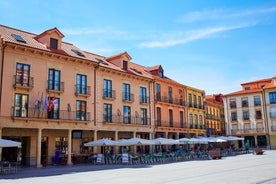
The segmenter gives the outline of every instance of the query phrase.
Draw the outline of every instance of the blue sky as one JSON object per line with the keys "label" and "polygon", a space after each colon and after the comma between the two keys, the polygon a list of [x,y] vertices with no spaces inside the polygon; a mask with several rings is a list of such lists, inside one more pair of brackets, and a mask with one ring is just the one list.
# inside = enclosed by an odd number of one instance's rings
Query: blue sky
{"label": "blue sky", "polygon": [[56,27],[65,35],[64,41],[72,43],[81,49],[105,56],[109,56],[126,51],[130,54],[133,62],[146,66],[162,65],[165,75],[183,84],[200,89],[205,90],[206,94],[228,93],[242,89],[240,83],[276,76],[276,1],[270,0],[263,1],[251,0],[192,0],[81,0],[77,1],[67,0],[28,1],[24,0],[0,0],[0,24],[38,34],[48,29]]}

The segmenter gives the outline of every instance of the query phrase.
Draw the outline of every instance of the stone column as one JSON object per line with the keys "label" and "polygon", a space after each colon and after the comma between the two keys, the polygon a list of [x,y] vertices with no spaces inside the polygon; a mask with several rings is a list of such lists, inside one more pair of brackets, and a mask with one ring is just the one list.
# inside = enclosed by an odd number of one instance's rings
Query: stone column
{"label": "stone column", "polygon": [[257,148],[258,146],[257,136],[254,136],[255,144]]}
{"label": "stone column", "polygon": [[[93,139],[95,142],[97,139],[97,130],[94,130],[93,134],[94,132]],[[97,154],[98,152],[98,147],[93,147],[93,152]]]}
{"label": "stone column", "polygon": [[42,129],[38,129],[37,140],[37,147],[36,162],[36,167],[42,167],[41,162],[41,145],[42,133]]}
{"label": "stone column", "polygon": [[[119,138],[119,135],[118,137],[119,133],[118,131],[115,131],[115,140],[116,142]],[[115,146],[114,154],[118,154],[119,152],[119,146]]]}
{"label": "stone column", "polygon": [[71,155],[72,149],[72,131],[70,128],[68,131],[68,146],[67,150],[68,148],[67,152],[68,156],[67,154],[67,165],[72,165]]}

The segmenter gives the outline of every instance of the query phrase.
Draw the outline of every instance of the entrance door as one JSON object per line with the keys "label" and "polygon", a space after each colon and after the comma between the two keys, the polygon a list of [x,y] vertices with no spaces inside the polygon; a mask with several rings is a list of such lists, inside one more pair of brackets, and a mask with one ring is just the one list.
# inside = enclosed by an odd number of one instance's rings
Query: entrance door
{"label": "entrance door", "polygon": [[42,138],[41,147],[41,163],[43,166],[47,166],[48,162],[48,137],[44,137]]}

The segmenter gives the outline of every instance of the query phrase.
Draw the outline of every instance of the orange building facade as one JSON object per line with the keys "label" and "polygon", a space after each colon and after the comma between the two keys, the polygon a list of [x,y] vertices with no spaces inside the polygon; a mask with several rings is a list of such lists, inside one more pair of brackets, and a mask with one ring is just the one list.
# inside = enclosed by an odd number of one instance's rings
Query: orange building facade
{"label": "orange building facade", "polygon": [[[159,65],[155,67],[145,67],[132,62],[129,54],[125,52],[112,56],[106,57],[84,51],[73,45],[62,41],[64,35],[56,28],[47,30],[40,34],[35,34],[0,25],[1,88],[0,92],[0,137],[17,141],[22,143],[19,153],[13,148],[2,148],[0,158],[11,161],[20,160],[22,165],[40,167],[44,165],[55,163],[55,156],[59,155],[63,164],[73,164],[81,156],[104,151],[98,147],[83,147],[84,143],[94,140],[105,138],[116,140],[123,138],[139,137],[149,139],[160,137],[164,137],[177,139],[183,137],[205,134],[204,129],[205,125],[204,118],[200,118],[198,126],[194,123],[190,127],[188,115],[192,113],[204,116],[204,92],[178,83],[164,76],[163,68]],[[195,91],[200,100],[197,107],[188,107],[187,102],[189,88]],[[143,151],[151,151],[151,147],[145,146]],[[131,151],[136,152],[138,147],[129,147]],[[119,148],[114,148],[116,153],[120,152]]]}

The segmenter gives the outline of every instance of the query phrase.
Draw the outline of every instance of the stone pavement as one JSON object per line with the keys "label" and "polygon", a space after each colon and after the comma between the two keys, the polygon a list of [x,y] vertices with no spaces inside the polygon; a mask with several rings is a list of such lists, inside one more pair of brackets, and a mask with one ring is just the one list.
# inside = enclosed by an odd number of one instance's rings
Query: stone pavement
{"label": "stone pavement", "polygon": [[47,183],[56,184],[87,184],[114,184],[121,183],[119,184],[129,183],[134,184],[139,183],[148,184],[157,184],[164,183],[168,184],[179,183],[192,183],[201,184],[209,183],[244,184],[255,183],[276,184],[276,150],[266,150],[264,155],[258,155],[248,154],[235,156],[225,157],[219,160],[210,160],[188,161],[155,165],[88,165],[60,166],[49,166],[41,168],[20,168],[16,174],[4,175],[0,175],[0,184],[49,184]]}

